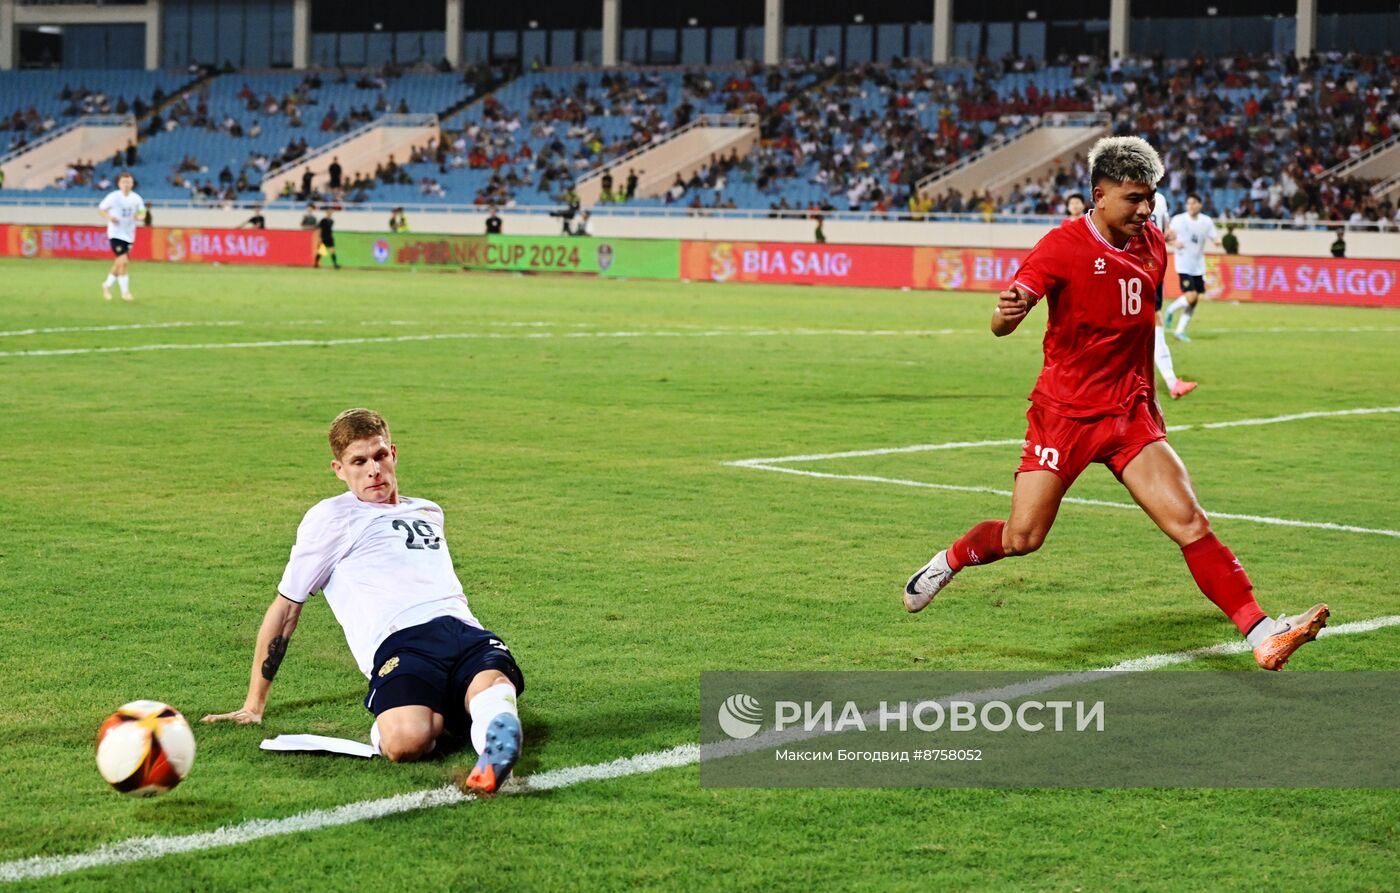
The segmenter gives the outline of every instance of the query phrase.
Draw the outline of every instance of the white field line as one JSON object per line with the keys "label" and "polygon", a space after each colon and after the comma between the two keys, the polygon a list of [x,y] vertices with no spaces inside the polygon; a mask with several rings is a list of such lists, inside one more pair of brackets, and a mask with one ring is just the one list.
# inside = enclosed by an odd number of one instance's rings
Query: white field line
{"label": "white field line", "polygon": [[[1011,497],[1011,491],[998,488],[966,485],[941,484],[871,475],[828,473],[785,467],[793,463],[947,450],[1023,444],[1021,439],[962,441],[934,444],[922,444],[900,447],[736,460],[722,463],[729,466],[833,480],[846,480],[958,492],[979,493]],[[1317,411],[1270,417],[1170,426],[1168,430],[1173,432],[1189,430],[1268,425],[1316,418],[1400,413],[1400,407],[1374,407],[1328,411]],[[1275,526],[1298,527],[1400,538],[1400,531],[1370,528],[1326,522],[1317,522],[1206,510],[1211,517],[1247,521]],[[1061,502],[1081,505],[1138,510],[1137,504],[1065,496]]]}
{"label": "white field line", "polygon": [[[209,832],[177,836],[150,836],[109,843],[87,852],[60,856],[38,856],[0,863],[0,884],[56,876],[91,868],[150,860],[176,854],[238,845],[265,838],[319,830],[399,814],[467,802],[476,799],[449,786],[378,799],[356,802],[329,809],[314,810],[279,819],[255,819]],[[691,742],[662,751],[647,753],[602,763],[550,770],[506,783],[501,795],[516,795],[568,787],[582,783],[648,774],[665,769],[694,765],[701,760],[702,748]],[[968,700],[1023,696],[1091,680],[1094,674],[1149,671],[1213,656],[1248,652],[1247,642],[1235,640],[1194,650],[1145,656],[1089,671],[1056,674],[1017,685],[947,696]],[[1322,629],[1320,637],[1365,633],[1400,624],[1400,615],[1389,615]],[[713,749],[709,752],[718,758],[769,744],[761,738]]]}
{"label": "white field line", "polygon": [[215,343],[172,343],[120,346],[21,350],[0,352],[0,358],[17,357],[45,357],[165,351],[215,350],[302,347],[326,347],[396,343],[465,340],[542,339],[559,338],[582,339],[749,337],[834,336],[870,337],[926,336],[952,334],[952,330],[859,330],[837,329],[756,329],[747,331],[731,330],[686,331],[658,330],[595,332],[579,331],[562,333],[546,332],[469,332],[321,339],[293,339]]}
{"label": "white field line", "polygon": [[[813,462],[835,459],[869,457],[896,454],[1022,444],[1024,440],[1017,438],[993,440],[948,442],[936,444],[920,444],[898,447],[746,459],[730,461],[722,464],[738,467],[759,467],[782,463]],[[1192,430],[1265,425],[1316,418],[1361,415],[1400,413],[1400,406],[1309,412],[1269,417],[1244,419],[1210,423],[1173,425],[1168,427],[1169,432]]]}
{"label": "white field line", "polygon": [[[986,334],[984,326],[962,329],[861,331],[822,329],[777,330],[738,326],[676,325],[671,328],[708,330],[704,334],[715,336],[723,334],[818,334],[941,335]],[[168,329],[173,328],[250,326],[254,324],[242,321],[172,321],[155,323],[30,328],[0,332],[0,338],[48,334]],[[1289,334],[1400,332],[1400,326],[1351,326],[1347,327],[1286,327],[1213,329],[1213,332],[1236,334]],[[562,324],[544,321],[494,322],[484,323],[495,328],[592,328],[595,324],[585,323]],[[261,326],[306,326],[331,324],[327,319],[273,321],[255,324]],[[409,320],[389,320],[380,322],[362,321],[361,326],[384,325],[399,327],[437,324],[431,321]]]}
{"label": "white field line", "polygon": [[730,461],[722,464],[737,467],[765,467],[769,465],[780,463],[813,462],[843,458],[854,458],[933,451],[1023,444],[1023,438],[994,440],[949,442],[936,444],[920,444],[898,447],[823,453],[747,459]]}
{"label": "white field line", "polygon": [[1208,330],[1212,333],[1247,334],[1307,334],[1330,333],[1371,333],[1375,332],[1386,333],[1400,332],[1400,326],[1355,326],[1333,327],[1299,327],[1278,326],[1274,327],[1248,328],[1215,328]]}
{"label": "white field line", "polygon": [[[843,474],[819,472],[776,465],[761,464],[749,460],[744,463],[728,463],[737,467],[831,480],[847,480],[937,490],[995,495],[1011,498],[1013,491],[990,487],[933,483],[871,475]],[[1376,535],[1400,538],[1400,530],[1378,529],[1327,522],[1316,522],[1266,516],[1221,512],[1205,509],[1210,518],[1248,521],[1267,525],[1318,529],[1351,533]],[[1142,511],[1136,503],[1126,503],[1066,496],[1060,502],[1072,504]]]}
{"label": "white field line", "polygon": [[[1325,417],[1400,413],[1400,407],[1377,407],[1344,410],[1307,412],[1266,418],[1248,419],[1200,424],[1194,427],[1205,429],[1212,429],[1243,426],[1254,426]],[[1181,426],[1181,431],[1193,426]]]}
{"label": "white field line", "polygon": [[0,331],[0,337],[11,337],[44,334],[86,332],[102,332],[199,327],[229,327],[246,325],[240,321],[211,321],[203,322],[181,321],[136,324],[34,328],[8,331]]}

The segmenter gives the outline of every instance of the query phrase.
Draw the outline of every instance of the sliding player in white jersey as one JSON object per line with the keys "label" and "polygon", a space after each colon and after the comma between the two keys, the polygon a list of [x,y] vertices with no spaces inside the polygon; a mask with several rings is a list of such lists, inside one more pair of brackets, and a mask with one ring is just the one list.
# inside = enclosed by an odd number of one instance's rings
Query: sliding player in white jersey
{"label": "sliding player in white jersey", "polygon": [[[1181,380],[1176,377],[1171,352],[1166,340],[1162,314],[1164,279],[1157,284],[1155,299],[1156,310],[1154,359],[1157,370],[1161,375],[1173,400],[1179,399],[1198,387],[1198,382]],[[1170,218],[1166,200],[1161,192],[1156,192],[1151,220],[1164,235],[1168,232]]]}
{"label": "sliding player in white jersey", "polygon": [[431,753],[444,730],[460,735],[467,732],[480,758],[462,786],[479,794],[494,794],[516,763],[524,741],[515,701],[524,688],[524,678],[507,645],[474,618],[452,564],[445,535],[443,510],[432,501],[398,495],[396,472],[397,451],[384,418],[370,409],[350,409],[337,416],[329,431],[333,470],[350,491],[318,503],[306,513],[274,600],[265,615],[257,637],[247,697],[241,710],[204,717],[203,722],[230,720],[243,724],[261,722],[269,690],[308,596],[321,590],[343,630],[359,668],[370,681],[365,707],[376,716],[370,739],[379,752],[394,762],[415,761]]}
{"label": "sliding player in white jersey", "polygon": [[141,196],[133,191],[134,177],[128,172],[121,172],[117,179],[118,189],[109,193],[99,204],[99,213],[107,224],[107,233],[115,259],[103,286],[104,299],[110,301],[112,297],[111,288],[113,284],[119,284],[123,301],[134,300],[129,287],[128,265],[130,252],[135,241],[138,218],[144,215],[145,207]]}
{"label": "sliding player in white jersey", "polygon": [[1180,341],[1190,341],[1185,331],[1201,295],[1205,292],[1205,250],[1208,243],[1220,248],[1222,243],[1212,219],[1201,213],[1202,202],[1199,196],[1193,193],[1187,196],[1187,212],[1172,217],[1167,233],[1168,244],[1175,247],[1177,271],[1183,295],[1171,304],[1166,310],[1166,326],[1170,327],[1173,318],[1180,312],[1173,335]]}

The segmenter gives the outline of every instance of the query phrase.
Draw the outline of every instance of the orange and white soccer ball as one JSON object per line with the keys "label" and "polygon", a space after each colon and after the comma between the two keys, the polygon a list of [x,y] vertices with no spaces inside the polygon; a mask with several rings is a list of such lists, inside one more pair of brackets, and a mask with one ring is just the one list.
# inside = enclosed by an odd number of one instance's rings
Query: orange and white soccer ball
{"label": "orange and white soccer ball", "polygon": [[156,701],[140,700],[125,704],[104,721],[97,734],[96,759],[100,774],[113,788],[122,793],[147,796],[165,792],[175,787],[188,773],[194,761],[195,743],[191,728],[183,716],[171,706]]}

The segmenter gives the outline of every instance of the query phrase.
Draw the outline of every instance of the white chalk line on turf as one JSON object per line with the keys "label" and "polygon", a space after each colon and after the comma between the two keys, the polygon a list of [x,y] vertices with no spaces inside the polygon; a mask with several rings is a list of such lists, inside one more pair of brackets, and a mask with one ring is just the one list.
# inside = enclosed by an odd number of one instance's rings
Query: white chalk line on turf
{"label": "white chalk line on turf", "polygon": [[[943,484],[873,475],[831,473],[785,467],[794,463],[936,451],[1022,444],[1022,439],[959,441],[936,444],[920,444],[898,447],[735,460],[721,463],[728,466],[832,480],[846,480],[958,492],[978,493],[1011,497],[1011,491],[998,488],[968,485]],[[1269,417],[1169,426],[1171,432],[1194,430],[1267,425],[1320,418],[1400,413],[1400,407],[1373,407],[1326,411],[1314,411]],[[1317,529],[1361,534],[1400,537],[1400,531],[1380,528],[1371,528],[1327,522],[1316,522],[1247,514],[1208,511],[1210,517],[1254,522],[1268,525]],[[1061,502],[1081,505],[1138,510],[1137,504],[1066,496]]]}
{"label": "white chalk line on turf", "polygon": [[[750,461],[744,464],[728,463],[737,467],[831,480],[847,480],[937,490],[995,495],[1011,498],[1012,491],[998,488],[966,485],[943,484],[870,475],[827,473],[775,465],[760,464]],[[1351,533],[1376,535],[1400,538],[1400,530],[1372,528],[1326,522],[1316,522],[1256,515],[1222,512],[1205,509],[1210,518],[1248,521],[1267,525],[1316,529]],[[1062,503],[1140,511],[1138,504],[1064,496]]]}
{"label": "white chalk line on turf", "polygon": [[[265,838],[306,832],[475,800],[451,785],[383,798],[356,802],[328,809],[313,810],[279,819],[256,819],[212,831],[186,835],[140,837],[107,844],[84,853],[56,856],[37,856],[0,863],[0,884],[62,875],[86,869],[151,860],[170,855],[234,846]],[[519,795],[574,786],[582,783],[649,774],[666,769],[693,765],[701,761],[702,747],[692,742],[664,750],[593,764],[544,771],[506,784],[501,795]],[[978,700],[994,696],[1017,697],[1084,682],[1094,674],[1149,671],[1213,656],[1237,654],[1250,650],[1245,642],[1236,640],[1198,649],[1135,658],[1095,670],[1055,674],[1012,686],[955,695],[960,699]],[[1319,637],[1365,633],[1400,625],[1400,615],[1390,615],[1324,628]],[[744,742],[734,746],[720,746],[710,752],[718,758],[745,751]],[[750,750],[770,744],[766,740],[746,748]]]}
{"label": "white chalk line on turf", "polygon": [[158,323],[124,324],[93,326],[77,326],[34,328],[6,331],[0,331],[0,337],[8,337],[27,336],[41,334],[99,332],[202,327],[232,327],[246,325],[240,321],[207,321],[203,322],[187,321],[171,321]]}
{"label": "white chalk line on turf", "polygon": [[[722,464],[737,467],[757,467],[781,463],[814,462],[836,459],[869,457],[898,454],[1021,444],[1024,440],[1018,438],[975,441],[960,441],[932,444],[919,444],[896,447],[733,460]],[[1381,414],[1400,413],[1400,406],[1394,407],[1378,407],[1325,411],[1315,411],[1269,417],[1244,419],[1207,423],[1174,425],[1167,427],[1170,433],[1192,430],[1265,425],[1317,418]]]}
{"label": "white chalk line on turf", "polygon": [[1213,429],[1232,427],[1264,425],[1317,418],[1396,413],[1400,413],[1400,407],[1374,407],[1343,410],[1306,412],[1263,418],[1247,419],[1171,427],[1168,431],[1185,430],[1192,428]]}
{"label": "white chalk line on turf", "polygon": [[1223,328],[1214,328],[1209,330],[1211,334],[1321,334],[1344,333],[1389,333],[1400,332],[1400,326],[1354,326],[1324,327],[1312,326],[1302,327],[1276,326],[1275,327]]}
{"label": "white chalk line on turf", "polygon": [[0,352],[0,358],[19,357],[47,357],[168,351],[255,349],[298,347],[327,347],[434,341],[540,339],[562,338],[577,339],[704,338],[737,337],[798,337],[827,335],[861,337],[927,336],[953,334],[953,330],[860,330],[838,329],[756,329],[740,330],[677,331],[673,330],[541,332],[468,332],[316,339],[288,339],[261,341],[194,343],[170,343],[120,346],[21,350]]}

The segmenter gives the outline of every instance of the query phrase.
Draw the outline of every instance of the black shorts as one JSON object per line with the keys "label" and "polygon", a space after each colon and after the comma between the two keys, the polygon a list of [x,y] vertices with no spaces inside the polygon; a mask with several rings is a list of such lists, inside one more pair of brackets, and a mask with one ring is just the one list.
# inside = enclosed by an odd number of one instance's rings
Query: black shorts
{"label": "black shorts", "polygon": [[1194,292],[1199,295],[1205,292],[1204,276],[1200,275],[1179,274],[1180,285],[1182,292]]}
{"label": "black shorts", "polygon": [[1158,311],[1162,310],[1164,289],[1164,280],[1158,283],[1155,294],[1155,309]]}
{"label": "black shorts", "polygon": [[118,257],[124,256],[129,254],[133,243],[124,240],[112,238],[109,240],[113,254]]}
{"label": "black shorts", "polygon": [[325,246],[328,249],[335,249],[335,243],[334,238],[327,238],[323,235],[321,238],[321,244]]}
{"label": "black shorts", "polygon": [[426,706],[444,716],[446,729],[462,737],[467,734],[470,722],[465,706],[466,691],[475,675],[485,670],[498,670],[511,680],[518,694],[524,691],[524,677],[506,645],[494,633],[471,626],[454,617],[444,617],[392,633],[376,650],[365,707],[375,715],[395,707],[410,705]]}

